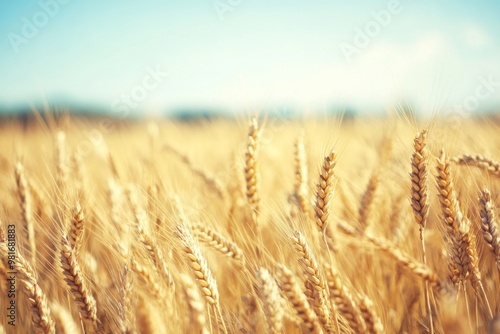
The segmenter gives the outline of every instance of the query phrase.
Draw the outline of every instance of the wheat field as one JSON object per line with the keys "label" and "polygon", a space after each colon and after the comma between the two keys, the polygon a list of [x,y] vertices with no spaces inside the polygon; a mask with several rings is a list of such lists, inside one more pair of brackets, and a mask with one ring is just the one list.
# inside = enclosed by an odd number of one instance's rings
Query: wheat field
{"label": "wheat field", "polygon": [[10,119],[0,123],[0,306],[2,310],[0,333],[500,333],[500,241],[498,230],[500,175],[500,123],[491,118],[469,118],[453,128],[441,119],[415,121],[408,117],[366,118],[314,117],[284,120],[261,116],[183,122],[170,120],[107,123],[74,117],[42,118],[25,123]]}

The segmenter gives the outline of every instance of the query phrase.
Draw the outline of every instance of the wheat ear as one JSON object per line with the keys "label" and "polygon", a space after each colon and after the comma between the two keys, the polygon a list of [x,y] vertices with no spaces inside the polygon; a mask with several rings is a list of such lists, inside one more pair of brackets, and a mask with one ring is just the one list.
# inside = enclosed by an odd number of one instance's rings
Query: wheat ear
{"label": "wheat ear", "polygon": [[309,247],[303,235],[299,231],[295,231],[292,239],[295,250],[299,258],[299,261],[307,277],[307,282],[312,286],[312,296],[315,302],[313,307],[316,313],[319,317],[324,330],[328,333],[333,333],[334,331],[331,321],[331,313],[327,296],[327,287],[324,278],[321,273],[318,264]]}
{"label": "wheat ear", "polygon": [[[55,333],[55,324],[49,308],[48,306],[47,297],[39,285],[34,271],[29,263],[24,258],[21,254],[17,253],[15,261],[13,265],[9,269],[19,274],[19,278],[25,289],[24,291],[27,297],[31,309],[33,328],[34,333]],[[9,250],[6,243],[0,243],[0,253],[3,263],[7,263],[7,259],[9,258]]]}
{"label": "wheat ear", "polygon": [[370,334],[380,334],[385,333],[384,328],[380,319],[376,312],[372,301],[366,296],[362,296],[359,303],[359,308],[366,326],[366,332]]}
{"label": "wheat ear", "polygon": [[308,180],[307,160],[305,151],[304,142],[304,138],[301,134],[297,139],[295,143],[294,157],[295,161],[295,177],[294,192],[294,196],[300,208],[305,215],[309,218],[311,211],[311,205],[309,201]]}
{"label": "wheat ear", "polygon": [[138,230],[139,240],[143,245],[147,251],[147,252],[155,267],[160,273],[162,277],[168,285],[169,287],[174,288],[174,281],[172,275],[170,271],[167,267],[163,254],[161,250],[157,245],[157,244],[148,233],[144,230],[143,226],[139,225],[137,229]]}
{"label": "wheat ear", "polygon": [[215,305],[219,303],[219,297],[217,284],[209,268],[206,260],[191,234],[187,228],[181,226],[177,226],[177,230],[183,246],[183,250],[188,261],[190,267],[197,280],[197,282],[208,304]]}
{"label": "wheat ear", "polygon": [[491,159],[485,157],[480,155],[463,155],[454,159],[457,164],[461,165],[474,166],[485,170],[493,176],[500,177],[500,163]]}
{"label": "wheat ear", "polygon": [[[428,169],[428,151],[426,147],[427,130],[423,130],[422,132],[418,133],[414,140],[414,150],[411,163],[412,171],[410,174],[411,180],[411,202],[414,215],[416,221],[419,226],[419,230],[422,252],[422,259],[424,264],[427,264],[426,250],[424,236],[424,229],[426,225],[429,212]],[[425,282],[425,298],[428,315],[430,318],[430,330],[431,334],[434,334],[434,326],[432,318],[432,312],[429,293],[428,282]]]}
{"label": "wheat ear", "polygon": [[151,290],[151,294],[155,296],[159,296],[160,302],[165,302],[166,294],[162,286],[158,281],[155,276],[148,269],[143,266],[133,258],[131,258],[130,263],[131,270],[137,274],[140,278],[144,280]]}
{"label": "wheat ear", "polygon": [[205,303],[202,298],[200,294],[199,290],[190,277],[184,274],[181,275],[182,286],[184,294],[189,310],[189,320],[190,326],[194,332],[204,334],[208,334],[208,330],[206,327],[206,314]]}
{"label": "wheat ear", "polygon": [[66,307],[64,307],[57,302],[53,302],[50,307],[55,321],[55,327],[56,333],[67,334],[71,334],[78,333],[79,329],[77,324],[74,320],[71,314]]}
{"label": "wheat ear", "polygon": [[368,184],[361,198],[359,210],[359,221],[362,231],[366,231],[368,227],[369,223],[370,208],[375,197],[375,193],[378,185],[378,172],[379,171],[375,170],[370,177]]}
{"label": "wheat ear", "polygon": [[224,188],[220,180],[215,177],[204,170],[198,167],[193,164],[189,157],[184,154],[170,145],[165,143],[164,148],[178,156],[183,163],[186,164],[193,173],[202,179],[205,184],[212,190],[216,193],[219,198],[224,198],[225,194]]}
{"label": "wheat ear", "polygon": [[283,265],[278,265],[279,275],[278,273],[279,282],[279,286],[285,296],[292,305],[294,310],[302,321],[302,326],[303,332],[310,333],[314,333],[318,334],[322,332],[321,327],[318,322],[318,318],[315,312],[311,308],[306,296],[302,290],[293,273],[288,268]]}
{"label": "wheat ear", "polygon": [[86,281],[81,270],[74,251],[70,246],[67,238],[63,237],[61,248],[61,265],[63,272],[64,279],[77,306],[83,322],[84,330],[87,332],[93,333],[97,332],[97,312],[96,301],[87,285]]}
{"label": "wheat ear", "polygon": [[68,177],[69,173],[68,168],[68,160],[66,146],[66,136],[63,130],[58,130],[56,134],[56,182],[59,190],[64,194],[66,187],[68,183]]}
{"label": "wheat ear", "polygon": [[32,265],[35,266],[36,262],[36,246],[34,224],[33,214],[32,207],[32,198],[31,194],[26,177],[24,173],[24,168],[22,164],[18,162],[15,168],[15,175],[17,187],[17,191],[19,198],[19,202],[21,207],[22,215],[22,221],[24,229],[26,230],[28,243],[29,248],[28,248]]}
{"label": "wheat ear", "polygon": [[259,127],[256,118],[252,118],[249,129],[247,144],[245,155],[245,166],[246,194],[247,198],[252,214],[252,221],[255,228],[257,225],[257,218],[259,210],[259,204],[260,200],[259,196],[259,176],[257,162],[257,156],[259,133]]}
{"label": "wheat ear", "polygon": [[437,187],[439,199],[443,216],[443,221],[445,226],[449,248],[449,260],[450,280],[456,285],[465,280],[468,266],[467,262],[467,256],[465,253],[465,248],[460,246],[460,237],[458,233],[460,224],[463,219],[463,215],[460,209],[455,190],[450,164],[445,154],[444,150],[441,150],[440,156],[437,160]]}
{"label": "wheat ear", "polygon": [[426,142],[427,132],[424,130],[418,134],[414,140],[414,149],[411,166],[413,171],[410,173],[412,185],[412,192],[411,199],[412,207],[416,221],[420,227],[420,237],[423,241],[423,231],[426,225],[429,212],[429,202],[428,179],[428,152],[426,146]]}
{"label": "wheat ear", "polygon": [[223,235],[207,226],[201,223],[195,223],[192,228],[193,234],[197,237],[199,241],[205,243],[227,257],[229,257],[235,260],[239,263],[241,267],[244,267],[245,263],[243,252],[235,243],[230,240],[226,239]]}
{"label": "wheat ear", "polygon": [[329,265],[326,271],[327,283],[329,287],[330,297],[333,301],[336,307],[337,312],[341,314],[347,321],[352,330],[356,333],[363,333],[366,331],[365,324],[354,299],[346,287],[342,282],[339,274],[335,268]]}
{"label": "wheat ear", "polygon": [[70,247],[74,250],[76,256],[78,256],[79,252],[82,242],[83,237],[85,220],[85,216],[81,206],[78,202],[74,209],[71,221],[70,228],[68,235],[68,239]]}
{"label": "wheat ear", "polygon": [[134,312],[132,310],[132,301],[133,281],[131,278],[130,263],[125,263],[120,278],[121,282],[120,294],[119,315],[121,322],[120,324],[122,332],[129,334],[133,333],[134,316]]}
{"label": "wheat ear", "polygon": [[368,234],[365,234],[365,239],[381,251],[385,253],[395,260],[400,265],[422,279],[429,282],[431,285],[440,287],[441,283],[437,274],[429,267],[425,264],[421,263],[414,259],[409,255],[404,252],[385,239]]}
{"label": "wheat ear", "polygon": [[275,333],[281,333],[283,329],[283,321],[284,311],[280,302],[280,295],[278,285],[267,269],[263,268],[258,268],[256,275],[258,284],[257,293],[260,299],[262,300],[264,312],[270,332]]}
{"label": "wheat ear", "polygon": [[184,253],[190,267],[195,277],[201,292],[205,298],[206,302],[215,309],[219,316],[224,332],[228,333],[223,320],[219,302],[219,294],[216,280],[208,266],[207,262],[194,238],[187,228],[181,226],[177,226],[178,235],[182,243]]}
{"label": "wheat ear", "polygon": [[490,317],[493,318],[493,314],[481,280],[481,273],[479,269],[479,258],[476,246],[476,236],[472,228],[471,222],[466,216],[461,222],[458,233],[459,237],[459,245],[462,250],[462,254],[465,254],[465,259],[461,262],[467,265],[467,268],[463,268],[464,272],[462,274],[465,280],[469,275],[473,287],[477,295],[482,292]]}
{"label": "wheat ear", "polygon": [[500,273],[500,237],[498,233],[498,221],[494,211],[494,208],[489,190],[485,189],[481,192],[479,199],[480,207],[481,226],[482,230],[483,238],[488,247],[493,254],[497,268]]}
{"label": "wheat ear", "polygon": [[316,224],[321,231],[324,232],[328,223],[329,211],[329,207],[331,199],[333,193],[334,169],[336,165],[336,159],[335,152],[331,151],[325,158],[322,166],[318,184],[317,189],[315,207],[315,220]]}

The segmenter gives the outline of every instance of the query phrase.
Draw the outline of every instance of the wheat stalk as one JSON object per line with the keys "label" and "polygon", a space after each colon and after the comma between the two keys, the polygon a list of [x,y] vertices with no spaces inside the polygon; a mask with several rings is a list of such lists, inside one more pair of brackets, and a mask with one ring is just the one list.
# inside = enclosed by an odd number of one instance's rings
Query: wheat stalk
{"label": "wheat stalk", "polygon": [[[415,219],[419,226],[419,230],[422,252],[422,259],[424,264],[427,264],[426,250],[424,236],[424,229],[426,225],[429,213],[428,169],[428,152],[426,146],[427,131],[423,130],[422,132],[418,133],[414,140],[414,151],[412,157],[412,172],[410,173],[411,181],[411,203]],[[431,334],[434,334],[434,326],[432,318],[432,312],[429,293],[428,282],[425,282],[425,298],[427,307],[427,311],[430,318],[430,328]]]}

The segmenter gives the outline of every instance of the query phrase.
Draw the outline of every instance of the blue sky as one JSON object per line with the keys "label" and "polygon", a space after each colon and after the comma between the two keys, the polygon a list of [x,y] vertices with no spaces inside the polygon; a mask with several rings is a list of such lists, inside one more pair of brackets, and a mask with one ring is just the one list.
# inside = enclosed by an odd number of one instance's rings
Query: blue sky
{"label": "blue sky", "polygon": [[[305,110],[326,109],[332,106],[351,106],[367,109],[390,108],[401,102],[410,102],[418,109],[428,112],[443,108],[457,107],[467,101],[475,111],[500,105],[500,1],[457,2],[440,0],[436,1],[272,1],[250,0],[118,1],[46,0],[41,1],[1,1],[0,9],[0,105],[9,106],[48,99],[52,103],[67,101],[110,108],[129,107],[151,113],[180,108],[221,108],[227,110],[247,110],[263,107],[289,106]],[[154,71],[163,73],[155,80],[150,76]],[[216,6],[228,9],[223,13],[217,11]],[[490,83],[488,87],[479,88],[485,81]],[[27,25],[33,25],[37,31],[30,31]]]}

